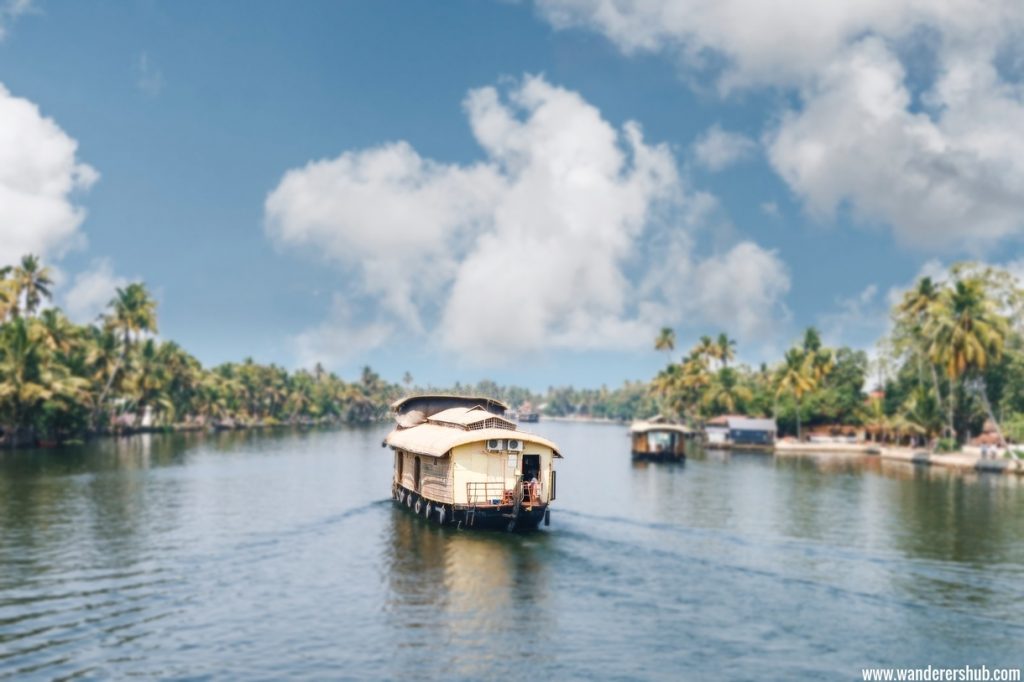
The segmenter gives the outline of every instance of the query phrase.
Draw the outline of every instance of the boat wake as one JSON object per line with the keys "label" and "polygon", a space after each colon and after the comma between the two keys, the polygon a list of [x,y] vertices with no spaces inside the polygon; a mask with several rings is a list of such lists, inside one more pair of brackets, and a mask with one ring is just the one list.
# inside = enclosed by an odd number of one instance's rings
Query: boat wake
{"label": "boat wake", "polygon": [[[705,581],[710,577],[733,584],[755,581],[789,592],[805,593],[809,597],[849,601],[866,608],[881,609],[901,608],[926,613],[934,609],[956,612],[958,619],[1000,627],[1024,635],[1024,573],[1018,565],[987,565],[981,570],[975,565],[921,558],[910,558],[898,553],[848,547],[783,536],[749,536],[721,529],[699,528],[563,509],[558,511],[559,523],[551,534],[569,542],[550,545],[592,575],[608,572],[626,576],[643,565],[645,572],[671,571],[681,580]],[[919,583],[919,599],[899,598],[892,593],[892,583]],[[877,576],[878,591],[868,591],[852,586],[864,584],[864,575]],[[977,601],[992,602],[986,616],[978,612]],[[627,564],[606,557],[631,557]],[[721,578],[728,573],[737,574],[733,579]],[[604,549],[594,552],[595,545]]]}

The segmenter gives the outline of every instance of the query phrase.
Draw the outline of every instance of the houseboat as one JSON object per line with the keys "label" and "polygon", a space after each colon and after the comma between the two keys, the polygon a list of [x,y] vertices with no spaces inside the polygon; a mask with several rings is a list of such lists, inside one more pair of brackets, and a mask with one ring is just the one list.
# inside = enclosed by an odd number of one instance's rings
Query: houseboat
{"label": "houseboat", "polygon": [[633,459],[650,460],[680,460],[686,458],[686,441],[694,437],[696,433],[685,425],[669,423],[656,418],[652,420],[636,421],[630,427],[631,447]]}
{"label": "houseboat", "polygon": [[725,415],[708,420],[704,427],[704,437],[705,445],[710,448],[768,450],[774,449],[777,430],[775,419],[753,418],[743,416]]}
{"label": "houseboat", "polygon": [[522,423],[538,423],[541,415],[535,410],[530,402],[526,400],[517,411],[518,421]]}
{"label": "houseboat", "polygon": [[554,460],[562,457],[554,443],[540,436],[518,430],[516,424],[506,416],[508,406],[495,399],[436,395],[420,395],[399,399],[391,406],[397,425],[383,443],[394,451],[393,499],[416,513],[440,524],[468,528],[500,529],[510,531],[535,529],[543,521],[547,526],[550,521],[549,505],[555,499],[556,483]]}

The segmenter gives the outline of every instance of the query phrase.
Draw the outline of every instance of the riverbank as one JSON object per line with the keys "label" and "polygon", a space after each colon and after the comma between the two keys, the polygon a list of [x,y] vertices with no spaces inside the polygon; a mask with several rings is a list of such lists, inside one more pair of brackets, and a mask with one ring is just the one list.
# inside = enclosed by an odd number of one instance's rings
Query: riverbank
{"label": "riverbank", "polygon": [[[545,415],[541,417],[541,421],[564,422],[589,423],[623,425],[630,423],[629,420],[622,420],[609,418],[595,417],[571,416],[551,416]],[[531,422],[535,424],[540,422]]]}
{"label": "riverbank", "polygon": [[[115,428],[71,434],[59,439],[47,438],[32,434],[11,435],[7,437],[0,436],[0,450],[47,449],[59,449],[63,447],[80,445],[85,442],[106,439],[114,439],[146,434],[197,433],[216,433],[228,431],[261,431],[281,429],[307,429],[324,427],[353,426],[374,422],[350,422],[333,418],[321,418],[284,421],[267,420],[260,421],[225,420],[210,423],[186,422],[165,425],[139,426],[120,426]],[[15,438],[13,443],[6,438]]]}
{"label": "riverbank", "polygon": [[1011,459],[1004,456],[1004,451],[988,451],[985,457],[979,447],[967,446],[961,451],[950,453],[935,453],[919,448],[888,446],[875,443],[810,443],[790,441],[778,441],[775,446],[776,454],[858,453],[868,455],[876,455],[883,459],[898,461],[921,465],[950,467],[958,470],[1024,475],[1024,460]]}

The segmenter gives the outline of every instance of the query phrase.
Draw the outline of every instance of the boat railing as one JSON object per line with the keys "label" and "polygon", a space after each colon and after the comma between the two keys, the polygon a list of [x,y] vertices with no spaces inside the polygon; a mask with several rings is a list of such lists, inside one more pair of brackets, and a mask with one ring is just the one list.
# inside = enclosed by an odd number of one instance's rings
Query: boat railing
{"label": "boat railing", "polygon": [[498,506],[515,504],[517,496],[522,504],[530,505],[539,503],[541,499],[541,486],[539,482],[533,485],[518,480],[512,489],[507,489],[504,482],[467,482],[467,503],[476,506]]}
{"label": "boat railing", "polygon": [[479,506],[499,506],[506,503],[507,494],[512,492],[506,490],[504,482],[467,482],[467,500],[468,504]]}

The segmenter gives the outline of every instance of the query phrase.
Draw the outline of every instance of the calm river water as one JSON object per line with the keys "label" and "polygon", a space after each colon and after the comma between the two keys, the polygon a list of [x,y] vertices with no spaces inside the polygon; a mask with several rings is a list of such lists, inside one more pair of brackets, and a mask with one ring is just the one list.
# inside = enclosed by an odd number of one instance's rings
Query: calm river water
{"label": "calm river water", "polygon": [[486,534],[437,528],[392,505],[388,498],[392,456],[379,445],[388,427],[332,431],[136,437],[62,451],[0,453],[0,677],[32,678],[411,679],[797,679],[859,679],[862,666],[1020,666],[1024,660],[1024,481],[1011,477],[958,475],[857,456],[799,457],[697,452],[685,465],[632,464],[624,426],[544,422],[532,429],[561,443],[559,486],[551,527],[529,535]]}

